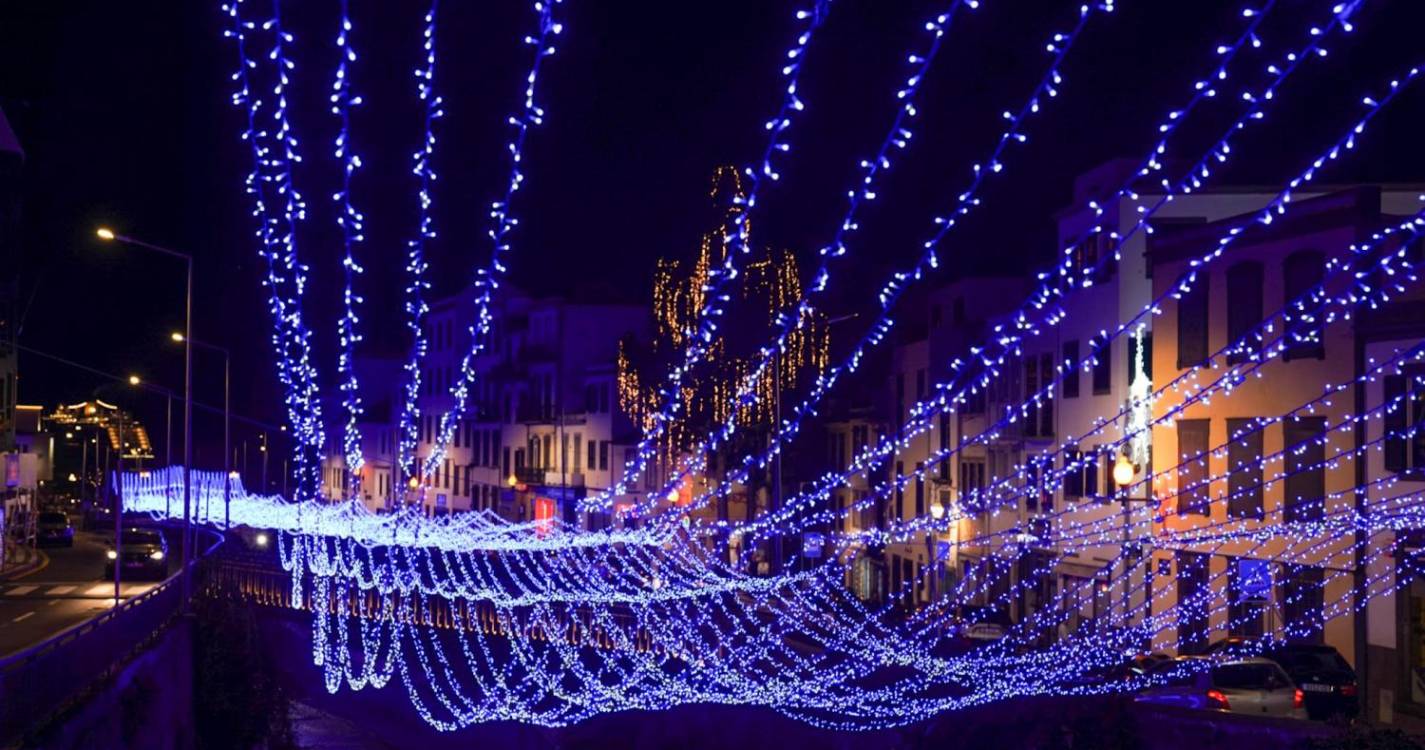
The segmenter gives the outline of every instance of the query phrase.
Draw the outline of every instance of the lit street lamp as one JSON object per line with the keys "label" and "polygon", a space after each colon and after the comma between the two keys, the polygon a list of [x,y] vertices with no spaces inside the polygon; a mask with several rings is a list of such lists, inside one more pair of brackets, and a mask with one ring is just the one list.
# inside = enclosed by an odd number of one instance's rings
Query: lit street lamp
{"label": "lit street lamp", "polygon": [[105,227],[101,227],[95,232],[100,239],[109,242],[117,242],[163,254],[184,261],[186,270],[185,316],[185,328],[184,335],[189,341],[185,343],[184,406],[184,445],[183,466],[184,512],[183,543],[181,549],[182,589],[185,608],[189,599],[190,589],[188,566],[190,557],[191,515],[192,412],[192,348],[193,262],[191,255],[118,234]]}

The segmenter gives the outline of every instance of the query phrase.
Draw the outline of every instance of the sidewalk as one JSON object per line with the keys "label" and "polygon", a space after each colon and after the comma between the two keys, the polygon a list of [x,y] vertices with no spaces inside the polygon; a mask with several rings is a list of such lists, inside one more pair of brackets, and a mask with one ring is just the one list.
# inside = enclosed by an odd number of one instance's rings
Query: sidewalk
{"label": "sidewalk", "polygon": [[19,545],[6,540],[5,545],[4,565],[0,569],[0,580],[5,580],[12,577],[28,574],[40,566],[46,558],[42,553],[27,545]]}

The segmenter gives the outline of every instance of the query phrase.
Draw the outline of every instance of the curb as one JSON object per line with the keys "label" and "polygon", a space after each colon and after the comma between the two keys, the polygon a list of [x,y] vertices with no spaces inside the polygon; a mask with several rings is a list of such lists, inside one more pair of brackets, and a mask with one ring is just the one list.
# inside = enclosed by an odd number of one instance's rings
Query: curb
{"label": "curb", "polygon": [[14,552],[25,551],[29,553],[29,561],[12,565],[0,572],[0,581],[6,581],[23,577],[31,574],[47,566],[50,558],[41,551],[20,544],[11,548]]}

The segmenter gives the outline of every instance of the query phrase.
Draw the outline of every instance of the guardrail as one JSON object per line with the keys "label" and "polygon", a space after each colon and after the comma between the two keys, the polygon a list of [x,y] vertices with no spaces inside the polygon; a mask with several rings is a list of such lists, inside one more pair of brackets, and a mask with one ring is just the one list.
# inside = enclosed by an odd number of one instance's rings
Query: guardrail
{"label": "guardrail", "polygon": [[183,578],[196,576],[200,567],[223,542],[220,534],[217,540],[183,570],[152,589],[22,651],[0,659],[0,744],[11,744],[29,731],[65,710],[94,686],[120,669],[130,658],[146,649],[183,610]]}
{"label": "guardrail", "polygon": [[[246,603],[265,607],[323,613],[353,618],[380,618],[388,599],[400,600],[400,595],[351,590],[346,597],[339,597],[334,589],[329,589],[326,599],[315,598],[313,585],[305,585],[298,606],[292,606],[292,575],[278,566],[260,561],[221,556],[205,578],[204,595],[231,597]],[[630,612],[614,610],[601,623],[587,607],[558,608],[553,615],[553,626],[527,625],[521,628],[522,637],[540,641],[563,640],[573,645],[611,651],[631,647],[641,653],[656,647],[650,634]],[[405,622],[442,630],[461,629],[493,637],[508,637],[512,621],[488,600],[451,599],[440,596],[431,596],[401,616]],[[609,627],[616,627],[621,632],[611,633]]]}

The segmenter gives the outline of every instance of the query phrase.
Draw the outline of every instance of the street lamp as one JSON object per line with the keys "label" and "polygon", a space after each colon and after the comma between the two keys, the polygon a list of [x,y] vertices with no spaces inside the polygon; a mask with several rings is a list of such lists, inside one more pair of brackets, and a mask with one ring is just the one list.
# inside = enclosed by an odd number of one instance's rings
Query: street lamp
{"label": "street lamp", "polygon": [[137,386],[142,383],[142,379],[137,375],[132,374],[128,376],[128,381],[129,385],[133,386]]}
{"label": "street lamp", "polygon": [[106,227],[99,227],[96,231],[97,237],[107,242],[116,242],[148,250],[182,260],[185,264],[186,274],[184,335],[188,340],[185,344],[184,407],[184,445],[183,468],[184,503],[184,523],[181,568],[184,607],[188,603],[191,585],[187,567],[190,559],[191,509],[192,417],[192,352],[193,260],[191,255],[173,250],[119,234]]}
{"label": "street lamp", "polygon": [[1120,489],[1124,489],[1127,485],[1131,484],[1136,473],[1136,469],[1130,458],[1125,454],[1119,454],[1113,470],[1113,479]]}
{"label": "street lamp", "polygon": [[1132,522],[1130,500],[1127,489],[1134,481],[1137,471],[1137,467],[1126,453],[1119,453],[1112,470],[1112,478],[1117,486],[1122,506],[1122,537],[1123,581],[1122,604],[1124,616],[1124,626],[1128,625],[1128,613],[1130,604],[1131,576],[1133,561],[1129,559],[1128,551],[1130,528]]}
{"label": "street lamp", "polygon": [[174,342],[195,345],[221,354],[224,359],[224,454],[225,492],[224,502],[225,518],[224,530],[230,528],[230,506],[232,477],[230,447],[230,374],[231,354],[229,349],[191,338],[182,333],[175,331],[170,333],[170,339]]}

